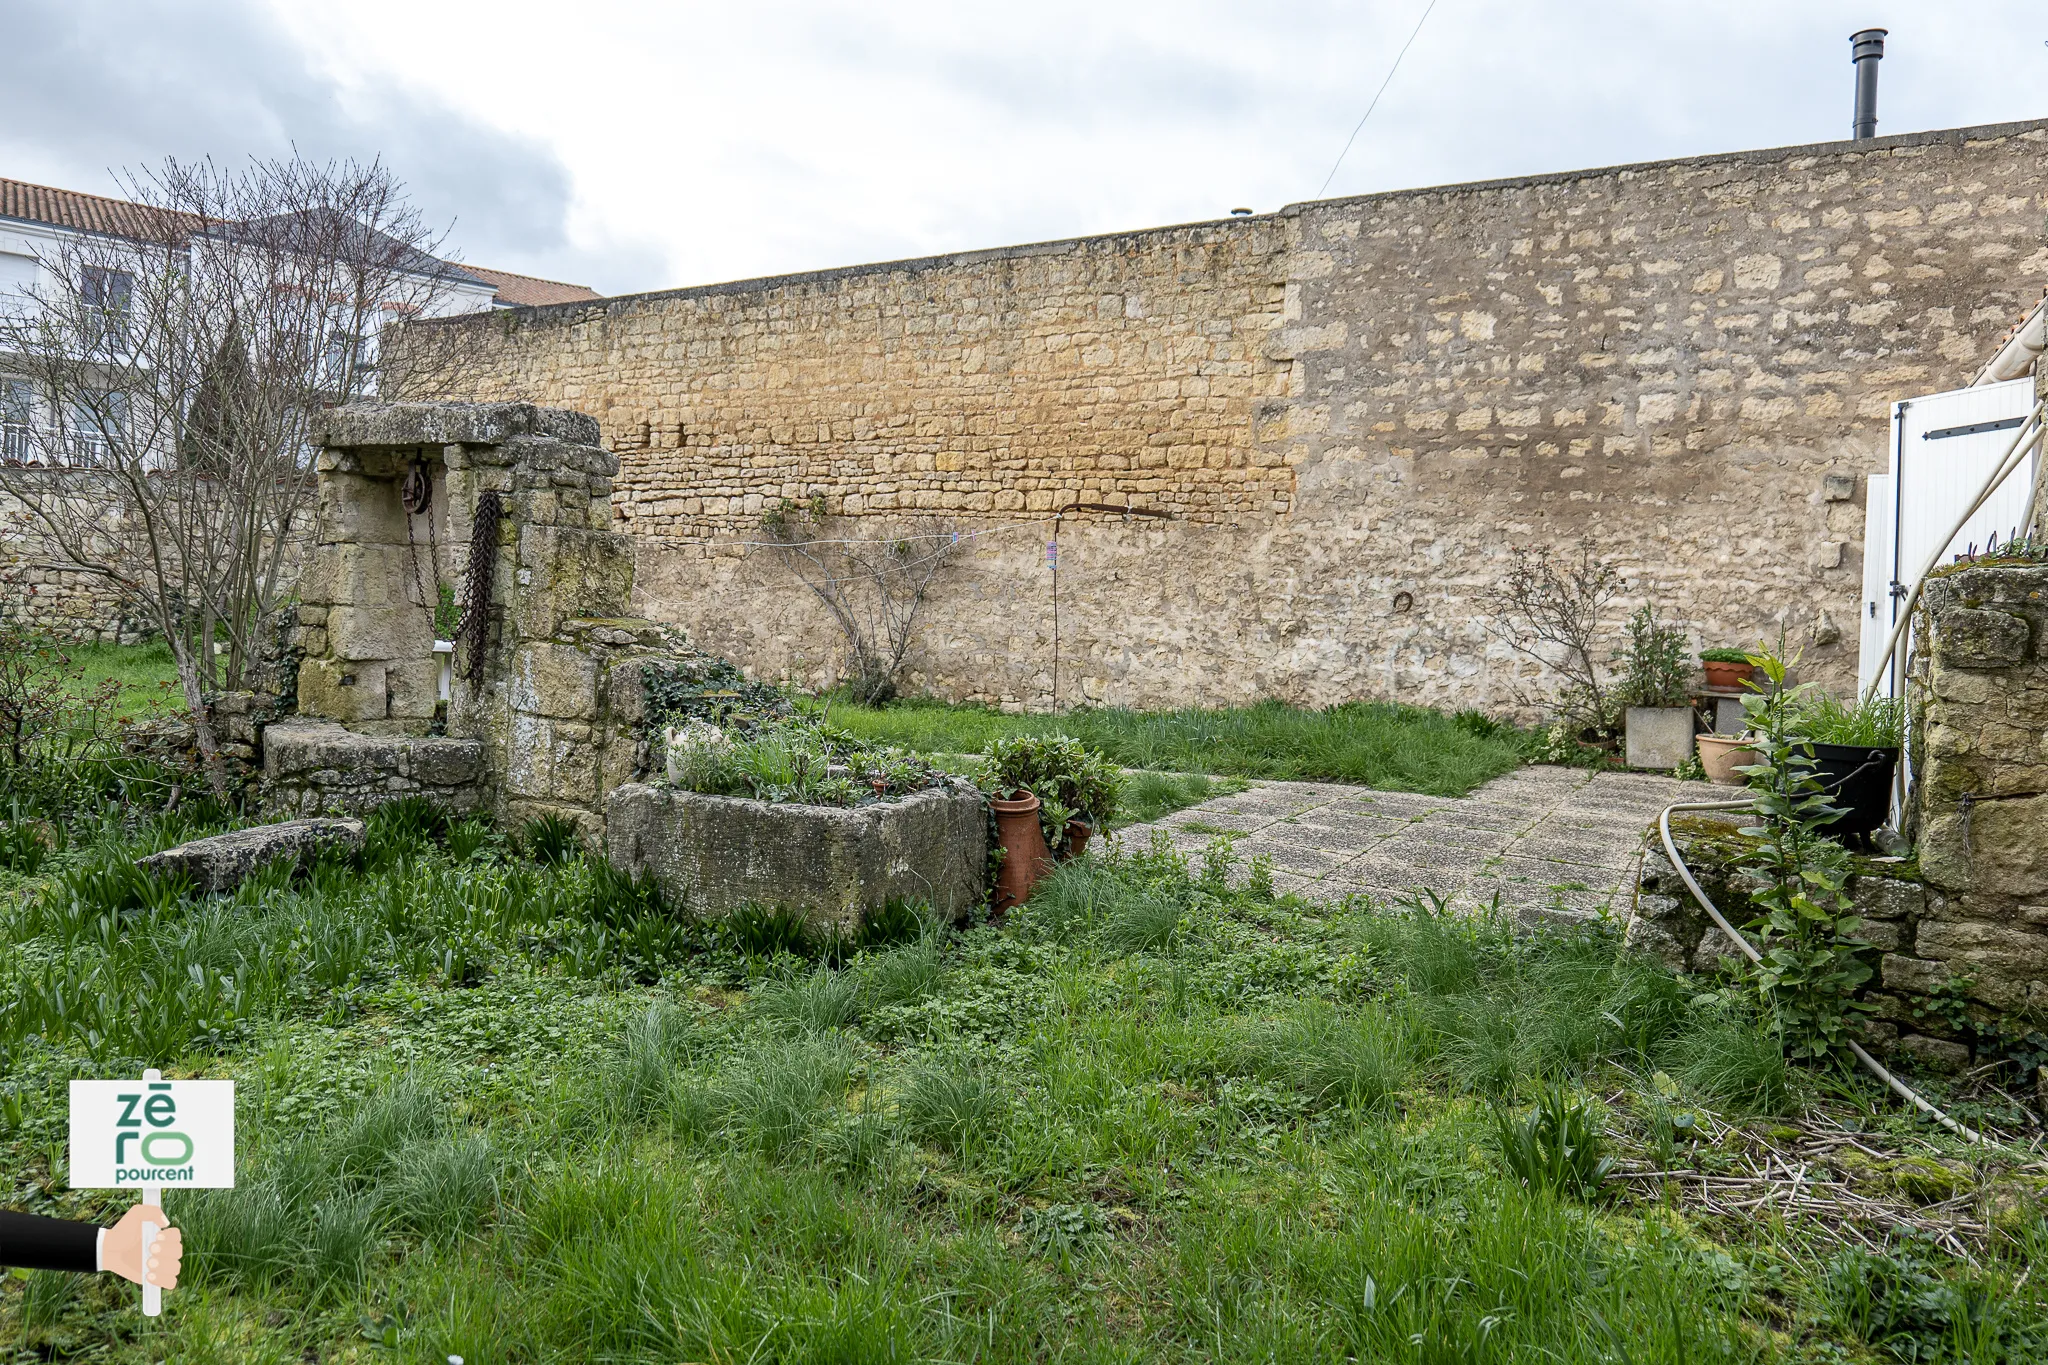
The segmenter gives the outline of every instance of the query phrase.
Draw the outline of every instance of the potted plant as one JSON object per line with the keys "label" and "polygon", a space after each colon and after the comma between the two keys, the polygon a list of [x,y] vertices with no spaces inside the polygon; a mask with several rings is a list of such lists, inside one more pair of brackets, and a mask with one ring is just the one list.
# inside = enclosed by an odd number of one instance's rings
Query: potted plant
{"label": "potted plant", "polygon": [[1653,607],[1646,604],[1628,619],[1628,642],[1620,657],[1625,672],[1617,691],[1625,707],[1625,757],[1629,767],[1674,769],[1693,753],[1694,716],[1688,693],[1689,672],[1684,632],[1658,623]]}
{"label": "potted plant", "polygon": [[1708,781],[1715,784],[1738,786],[1746,784],[1746,776],[1740,769],[1759,761],[1750,736],[1703,733],[1697,737],[1698,756]]}
{"label": "potted plant", "polygon": [[1890,814],[1893,782],[1903,737],[1904,707],[1902,699],[1876,696],[1850,705],[1824,693],[1803,704],[1795,719],[1795,733],[1812,746],[1815,772],[1830,803],[1843,809],[1844,814],[1829,826],[1830,835],[1865,836],[1884,825]]}
{"label": "potted plant", "polygon": [[1053,863],[1077,855],[1094,832],[1106,828],[1116,810],[1123,779],[1120,768],[1074,740],[1058,736],[1025,735],[993,740],[984,751],[983,789],[990,796],[1004,855],[995,908],[1000,910],[1028,898],[1031,886]]}
{"label": "potted plant", "polygon": [[1741,687],[1753,677],[1755,666],[1745,650],[1721,647],[1702,650],[1700,656],[1708,687],[1732,689]]}

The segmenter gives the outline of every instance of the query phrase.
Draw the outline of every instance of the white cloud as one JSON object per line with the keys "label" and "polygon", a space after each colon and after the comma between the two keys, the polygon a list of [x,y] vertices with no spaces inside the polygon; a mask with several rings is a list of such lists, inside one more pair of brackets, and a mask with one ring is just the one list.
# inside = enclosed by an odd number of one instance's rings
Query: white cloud
{"label": "white cloud", "polygon": [[[261,1],[360,136],[435,141],[446,127],[496,148],[530,148],[533,194],[523,203],[517,158],[451,153],[430,165],[436,204],[461,197],[459,237],[503,238],[511,259],[472,244],[473,260],[588,280],[609,291],[696,283],[1215,217],[1240,204],[1267,210],[1313,195],[1427,0],[1247,5],[1240,0],[1036,0],[1031,3],[649,3],[375,0],[320,6]],[[1893,29],[1879,103],[1883,133],[2048,115],[2048,13],[1997,0],[1725,0],[1713,6],[1645,0],[1536,5],[1512,0],[1442,0],[1329,191],[1344,194],[1846,137],[1851,87],[1847,34],[1873,21]],[[391,102],[425,114],[389,115]]]}

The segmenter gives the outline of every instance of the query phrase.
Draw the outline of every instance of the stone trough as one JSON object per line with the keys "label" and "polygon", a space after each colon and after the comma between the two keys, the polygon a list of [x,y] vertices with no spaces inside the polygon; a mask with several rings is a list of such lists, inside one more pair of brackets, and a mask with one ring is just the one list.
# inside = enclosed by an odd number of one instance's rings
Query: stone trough
{"label": "stone trough", "polygon": [[696,914],[723,915],[748,905],[801,910],[811,922],[855,929],[864,915],[897,898],[925,902],[941,917],[958,920],[983,899],[987,836],[982,797],[968,785],[951,783],[892,801],[854,808],[781,804],[696,793],[661,784],[631,783],[611,792],[606,811],[606,855],[613,865],[635,875],[651,875],[669,896]]}

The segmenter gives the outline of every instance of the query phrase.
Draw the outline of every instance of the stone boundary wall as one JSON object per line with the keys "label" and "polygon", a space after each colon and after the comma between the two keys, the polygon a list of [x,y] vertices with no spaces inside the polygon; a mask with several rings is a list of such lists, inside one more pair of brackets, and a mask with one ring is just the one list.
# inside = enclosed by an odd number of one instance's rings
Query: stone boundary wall
{"label": "stone boundary wall", "polygon": [[482,350],[467,396],[562,405],[595,416],[622,463],[616,504],[638,547],[637,608],[765,675],[822,684],[838,676],[844,654],[828,616],[760,546],[759,516],[784,497],[857,519],[937,512],[981,534],[941,582],[905,681],[911,690],[1039,708],[1050,701],[1054,636],[1048,514],[1069,501],[1133,502],[1174,514],[1163,526],[1080,513],[1061,528],[1060,703],[1229,703],[1270,695],[1313,704],[1366,697],[1526,711],[1531,670],[1484,630],[1485,597],[1515,550],[1593,542],[1631,581],[1615,617],[1647,598],[1704,644],[1748,643],[1786,628],[1807,646],[1808,675],[1841,686],[1853,676],[1864,475],[1883,468],[1890,403],[1969,382],[1992,341],[2048,279],[2048,121],[1771,150],[1300,204],[1269,215],[501,313],[467,322]]}
{"label": "stone boundary wall", "polygon": [[[1869,1012],[1861,1021],[1861,1040],[1880,1054],[1901,1053],[1934,1070],[1957,1070],[1971,1062],[1980,1038],[1969,999],[1955,990],[1946,968],[1911,958],[1918,942],[1935,942],[1961,909],[1950,895],[1926,885],[1912,863],[1854,857],[1847,890],[1862,925],[1858,936],[1870,946],[1864,957],[1874,976],[1858,996]],[[1626,936],[1628,945],[1656,956],[1675,971],[1705,974],[1725,969],[1746,980],[1753,970],[1695,901],[1660,846],[1654,829],[1648,837]],[[1744,865],[1755,857],[1755,843],[1737,832],[1751,817],[1727,813],[1674,816],[1672,837],[1689,869],[1722,913],[1738,926],[1748,926],[1757,914],[1751,895],[1759,884]],[[1983,1019],[2016,1017],[1979,1004],[1973,1013]]]}
{"label": "stone boundary wall", "polygon": [[1912,813],[1920,866],[1931,891],[1945,896],[1947,912],[1924,921],[1911,945],[1884,961],[1885,980],[1954,987],[1985,1008],[2048,1020],[2048,749],[2048,564],[1974,564],[1941,571],[1928,579],[1916,619],[1916,652],[1909,678],[1912,756],[1917,782]]}
{"label": "stone boundary wall", "polygon": [[[44,534],[21,501],[5,488],[0,488],[0,621],[27,626],[63,641],[137,644],[160,634],[149,612],[102,575],[72,567],[69,560]],[[290,585],[312,547],[312,514],[308,507],[288,549],[281,580]],[[105,474],[82,469],[34,470],[9,469],[9,477],[61,478],[77,482],[106,481]],[[123,505],[110,483],[105,502],[110,509]]]}
{"label": "stone boundary wall", "polygon": [[[50,545],[21,501],[4,488],[0,488],[0,623],[25,626],[63,641],[138,643],[156,634],[153,623],[127,596],[102,576],[68,567],[68,561]],[[76,471],[53,471],[36,476],[82,478]],[[10,476],[20,478],[27,472],[16,470]]]}

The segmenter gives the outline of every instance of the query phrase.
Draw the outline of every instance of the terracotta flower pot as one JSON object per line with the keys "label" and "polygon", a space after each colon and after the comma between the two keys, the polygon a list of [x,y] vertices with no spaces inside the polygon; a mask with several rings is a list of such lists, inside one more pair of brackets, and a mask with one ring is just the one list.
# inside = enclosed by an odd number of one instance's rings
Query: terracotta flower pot
{"label": "terracotta flower pot", "polygon": [[1070,858],[1081,856],[1093,832],[1093,827],[1077,817],[1069,820],[1065,826],[1066,845],[1066,856]]}
{"label": "terracotta flower pot", "polygon": [[999,843],[1005,854],[999,873],[991,908],[999,914],[1027,901],[1036,882],[1052,868],[1052,858],[1045,843],[1038,816],[1041,804],[1039,798],[1027,792],[1017,799],[992,799],[991,805],[996,817]]}
{"label": "terracotta flower pot", "polygon": [[1710,782],[1722,785],[1744,786],[1747,778],[1736,769],[1758,762],[1758,758],[1746,737],[1702,733],[1697,740],[1699,758]]}
{"label": "terracotta flower pot", "polygon": [[1733,689],[1742,687],[1754,675],[1754,666],[1746,662],[1702,661],[1708,687]]}

